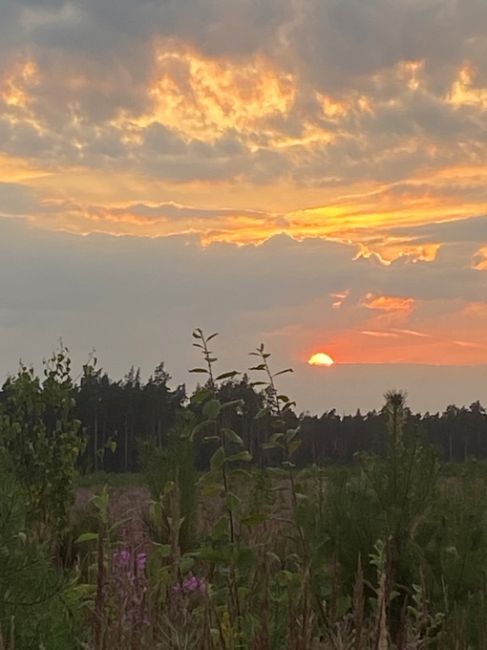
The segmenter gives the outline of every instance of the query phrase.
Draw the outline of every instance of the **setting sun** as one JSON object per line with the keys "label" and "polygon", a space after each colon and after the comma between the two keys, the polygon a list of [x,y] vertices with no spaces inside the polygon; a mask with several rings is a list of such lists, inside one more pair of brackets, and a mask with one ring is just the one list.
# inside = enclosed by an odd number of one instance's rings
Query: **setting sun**
{"label": "setting sun", "polygon": [[308,359],[308,364],[314,366],[324,366],[329,367],[335,364],[334,360],[327,354],[322,352],[320,352],[311,356],[309,360]]}

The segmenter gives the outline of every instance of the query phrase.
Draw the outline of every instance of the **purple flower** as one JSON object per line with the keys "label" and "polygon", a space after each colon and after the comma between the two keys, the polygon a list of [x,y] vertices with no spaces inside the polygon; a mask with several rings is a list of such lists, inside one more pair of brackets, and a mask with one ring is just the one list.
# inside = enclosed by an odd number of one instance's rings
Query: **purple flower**
{"label": "purple flower", "polygon": [[113,556],[113,560],[115,564],[121,567],[129,567],[131,560],[131,553],[127,550],[122,549],[115,552]]}
{"label": "purple flower", "polygon": [[132,574],[136,571],[138,575],[144,573],[148,557],[146,552],[140,552],[134,555],[130,550],[124,549],[118,549],[113,555],[113,564],[117,570],[122,570],[128,574]]}
{"label": "purple flower", "polygon": [[176,583],[172,588],[173,593],[188,595],[192,593],[206,593],[206,583],[204,579],[192,575],[187,577],[180,583]]}
{"label": "purple flower", "polygon": [[136,559],[136,564],[138,572],[142,573],[145,569],[147,560],[147,553],[142,552],[137,554]]}

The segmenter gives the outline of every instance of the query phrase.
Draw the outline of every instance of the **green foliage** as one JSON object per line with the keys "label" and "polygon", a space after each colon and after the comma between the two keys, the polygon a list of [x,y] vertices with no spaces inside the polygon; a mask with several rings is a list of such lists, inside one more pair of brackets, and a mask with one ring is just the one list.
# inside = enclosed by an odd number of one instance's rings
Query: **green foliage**
{"label": "green foliage", "polygon": [[37,377],[32,369],[22,366],[16,376],[8,379],[4,387],[5,400],[0,415],[0,443],[5,459],[26,495],[29,521],[41,527],[46,525],[54,536],[62,536],[67,530],[73,491],[73,484],[76,474],[76,461],[82,446],[78,422],[73,415],[73,386],[70,374],[70,362],[67,349],[62,347],[45,364],[43,381]]}
{"label": "green foliage", "polygon": [[67,650],[79,647],[77,640],[82,638],[83,614],[82,606],[84,595],[82,586],[67,578],[53,566],[48,548],[39,542],[29,529],[25,495],[7,469],[3,466],[0,475],[0,634],[4,644],[17,650],[31,650],[39,648],[48,648],[54,650]]}
{"label": "green foliage", "polygon": [[162,449],[147,441],[141,441],[140,446],[141,465],[152,496],[153,502],[148,522],[160,544],[172,540],[178,549],[176,554],[188,552],[194,545],[197,508],[197,484],[198,476],[195,468],[194,449],[190,439],[193,417],[191,413],[181,412],[173,429],[169,432],[167,446]]}

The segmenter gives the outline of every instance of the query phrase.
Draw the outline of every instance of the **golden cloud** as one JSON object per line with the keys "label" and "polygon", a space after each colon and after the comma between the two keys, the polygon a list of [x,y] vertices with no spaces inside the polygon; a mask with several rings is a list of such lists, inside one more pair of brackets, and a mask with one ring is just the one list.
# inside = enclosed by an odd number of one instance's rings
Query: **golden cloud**
{"label": "golden cloud", "polygon": [[40,79],[39,71],[36,63],[32,60],[28,59],[22,61],[16,62],[11,69],[7,69],[0,81],[0,97],[8,107],[23,108],[27,108],[29,101],[29,92],[31,88],[39,83]]}
{"label": "golden cloud", "polygon": [[373,293],[367,293],[363,299],[361,304],[369,309],[378,310],[388,312],[394,312],[409,313],[413,310],[415,303],[414,299],[410,297],[405,298],[396,296],[381,295],[377,295]]}
{"label": "golden cloud", "polygon": [[132,120],[125,112],[114,122],[118,126],[143,128],[153,123],[159,123],[189,138],[212,141],[228,130],[251,132],[264,120],[269,117],[287,114],[293,104],[296,93],[296,83],[292,76],[277,69],[270,61],[258,56],[246,62],[205,58],[202,54],[180,43],[166,42],[158,44],[155,55],[156,62],[155,73],[149,93],[153,101],[149,112]]}
{"label": "golden cloud", "polygon": [[483,110],[487,109],[487,87],[476,86],[475,83],[477,72],[473,65],[467,63],[459,70],[458,77],[452,85],[448,100],[451,103],[456,106],[470,105],[479,108]]}

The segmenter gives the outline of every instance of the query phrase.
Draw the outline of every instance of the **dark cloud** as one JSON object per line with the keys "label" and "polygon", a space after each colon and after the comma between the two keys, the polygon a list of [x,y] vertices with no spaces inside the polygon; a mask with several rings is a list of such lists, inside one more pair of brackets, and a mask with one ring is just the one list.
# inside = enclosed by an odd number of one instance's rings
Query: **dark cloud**
{"label": "dark cloud", "polygon": [[375,83],[371,76],[386,70],[402,61],[426,60],[428,76],[432,77],[438,92],[446,91],[455,69],[467,59],[481,63],[479,41],[485,40],[485,25],[487,21],[487,6],[480,0],[471,3],[458,0],[418,0],[391,2],[387,0],[312,0],[301,5],[301,11],[293,30],[291,51],[303,76],[307,76],[313,85],[329,92],[343,92],[352,86],[365,90]]}

